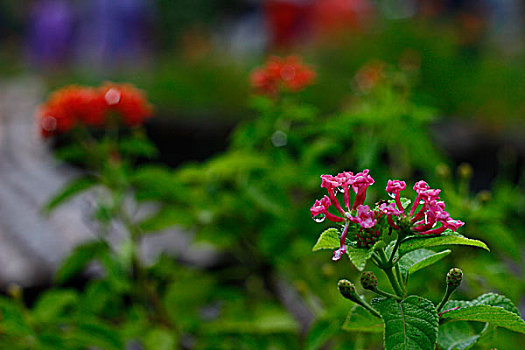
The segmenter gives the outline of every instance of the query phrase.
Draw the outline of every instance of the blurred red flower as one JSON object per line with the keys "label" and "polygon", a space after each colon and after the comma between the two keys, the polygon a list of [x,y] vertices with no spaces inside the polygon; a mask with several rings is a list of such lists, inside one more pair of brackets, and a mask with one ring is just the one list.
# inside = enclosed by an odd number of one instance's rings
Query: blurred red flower
{"label": "blurred red flower", "polygon": [[104,106],[103,101],[99,93],[93,88],[77,86],[69,86],[58,90],[51,94],[45,104],[41,106],[38,114],[42,135],[48,137],[60,133],[66,132],[73,128],[78,122],[90,126],[98,126],[104,124]]}
{"label": "blurred red flower", "polygon": [[141,125],[145,119],[152,115],[152,110],[141,91],[128,84],[119,84],[107,83],[99,88],[95,88],[71,85],[55,91],[39,109],[38,114],[39,124],[42,136],[46,138],[58,134],[67,132],[77,125],[82,125],[92,127],[101,127],[107,124],[110,112],[115,112],[121,123],[130,126]]}
{"label": "blurred red flower", "polygon": [[283,58],[272,56],[267,61],[264,66],[253,71],[250,78],[252,87],[256,89],[259,93],[271,95],[278,94],[282,89],[290,91],[299,91],[307,86],[312,84],[316,74],[310,67],[304,64],[299,56],[290,56]]}
{"label": "blurred red flower", "polygon": [[106,83],[101,87],[101,91],[108,110],[116,112],[123,123],[129,126],[136,126],[140,125],[148,118],[152,116],[153,109],[151,105],[149,105],[142,91],[130,84],[124,84]]}

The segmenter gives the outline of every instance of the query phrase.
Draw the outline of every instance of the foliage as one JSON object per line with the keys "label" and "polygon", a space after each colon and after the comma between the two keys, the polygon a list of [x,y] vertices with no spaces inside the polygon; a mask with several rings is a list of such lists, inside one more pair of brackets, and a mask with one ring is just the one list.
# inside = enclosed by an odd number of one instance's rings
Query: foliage
{"label": "foliage", "polygon": [[[399,240],[389,233],[386,219],[381,219],[381,239],[365,248],[357,245],[358,224],[349,227],[346,255],[357,270],[381,270],[380,255],[385,254],[392,281],[398,281],[401,294],[370,302],[384,318],[376,317],[361,306],[348,307],[332,286],[339,276],[357,277],[342,264],[325,263],[328,253],[309,254],[309,248],[315,240],[315,225],[306,219],[306,210],[317,187],[318,174],[326,172],[336,173],[347,167],[374,169],[377,184],[368,188],[368,200],[374,204],[382,187],[390,176],[432,175],[436,165],[447,161],[429,137],[429,126],[435,119],[435,110],[422,104],[422,90],[416,91],[418,103],[413,95],[414,75],[383,62],[373,62],[357,72],[355,79],[344,77],[344,89],[338,92],[337,109],[323,105],[309,94],[323,88],[323,74],[318,74],[320,85],[299,92],[253,97],[249,102],[256,115],[241,122],[232,133],[227,151],[201,163],[186,164],[174,170],[144,160],[156,156],[156,150],[142,129],[119,129],[107,134],[88,129],[65,135],[70,144],[57,152],[57,157],[83,166],[87,172],[51,199],[43,210],[50,211],[83,192],[96,199],[93,214],[98,240],[77,247],[57,271],[54,289],[40,295],[35,305],[26,305],[21,294],[0,298],[2,315],[0,340],[11,349],[80,349],[89,346],[105,349],[119,349],[135,345],[150,349],[194,348],[198,349],[227,348],[265,349],[378,348],[386,319],[389,347],[412,348],[411,336],[420,336],[444,349],[501,344],[518,345],[521,339],[510,333],[495,334],[496,327],[521,331],[521,325],[511,300],[517,300],[525,290],[523,282],[513,271],[522,261],[518,228],[522,226],[523,190],[501,179],[494,187],[491,201],[482,194],[470,194],[464,177],[434,176],[442,185],[444,196],[456,217],[468,223],[461,234],[446,231],[437,236],[423,237],[408,235]],[[243,85],[237,82],[239,71],[193,64],[157,76],[141,86],[154,90],[156,102],[164,101],[170,110],[185,106],[193,110],[210,109],[201,99],[214,97],[210,107],[223,111],[244,112]],[[200,256],[160,256],[150,265],[140,259],[139,244],[146,237],[176,227],[195,234],[196,243],[207,242],[221,258],[205,268],[193,264]],[[470,276],[456,293],[467,300],[489,289],[503,291],[511,298],[497,297],[498,303],[447,301],[442,310],[453,304],[461,308],[441,313],[438,333],[433,331],[438,310],[430,300],[438,301],[441,285],[423,272],[424,268],[438,276],[450,264],[464,266],[465,276]],[[313,250],[339,249],[343,225],[324,229]],[[487,241],[495,255],[509,254],[511,260],[497,261],[481,249],[474,257],[468,247],[489,248],[480,240]],[[363,70],[378,78],[360,86]],[[403,326],[407,338],[389,337]],[[425,294],[425,299],[407,295],[408,280],[414,295]],[[86,285],[71,287],[77,279],[86,277]],[[451,254],[444,246],[461,249],[462,254]],[[406,211],[413,203],[401,198],[401,205]],[[419,329],[419,322],[430,322],[431,328]],[[386,283],[380,279],[378,289],[385,290]],[[123,239],[110,239],[116,232]],[[181,96],[172,99],[173,89]],[[315,107],[302,101],[315,101]],[[426,342],[416,342],[421,349]]]}
{"label": "foliage", "polygon": [[[378,288],[378,281],[373,272],[368,271],[361,274],[361,286],[384,298],[372,300],[370,305],[357,291],[354,285],[347,280],[339,280],[338,287],[343,297],[356,303],[360,307],[351,309],[343,326],[346,331],[358,331],[363,324],[371,324],[370,319],[375,317],[384,321],[384,348],[389,349],[435,349],[437,345],[464,349],[473,346],[482,339],[487,327],[499,327],[525,334],[525,323],[516,307],[507,297],[493,293],[485,294],[471,301],[448,300],[463,280],[463,272],[455,267],[447,273],[444,295],[437,307],[430,301],[418,295],[408,296],[408,276],[421,269],[430,266],[449,254],[450,250],[436,253],[428,248],[444,245],[466,245],[488,249],[484,242],[469,239],[454,232],[465,224],[459,220],[453,220],[445,209],[445,202],[439,197],[441,190],[431,189],[425,181],[418,181],[413,188],[417,194],[411,208],[407,200],[401,200],[400,192],[406,190],[406,182],[397,180],[389,180],[385,191],[395,199],[391,201],[379,201],[371,208],[364,204],[367,188],[375,182],[367,170],[356,174],[345,171],[336,176],[321,175],[322,185],[329,194],[321,200],[316,201],[311,210],[314,220],[324,218],[344,226],[342,230],[331,228],[322,232],[313,250],[335,249],[333,260],[338,260],[346,254],[358,270],[362,272],[368,260],[384,272],[393,290],[394,294]],[[445,331],[439,332],[438,327],[452,321],[470,321],[483,322],[487,326],[475,333],[451,326],[445,326]],[[336,197],[337,192],[344,192],[344,207]],[[332,207],[339,212],[334,214],[328,211]],[[390,237],[394,231],[398,237],[394,240]],[[369,313],[368,317],[362,316],[365,311]],[[354,200],[349,192],[355,192]],[[362,237],[368,237],[363,243]]]}

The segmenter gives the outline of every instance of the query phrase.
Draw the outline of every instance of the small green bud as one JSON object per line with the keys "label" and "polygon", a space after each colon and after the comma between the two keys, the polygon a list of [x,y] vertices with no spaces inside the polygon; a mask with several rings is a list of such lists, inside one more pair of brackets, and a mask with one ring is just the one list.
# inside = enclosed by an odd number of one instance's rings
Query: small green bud
{"label": "small green bud", "polygon": [[459,165],[458,169],[458,173],[460,177],[465,179],[469,179],[471,178],[473,173],[473,169],[471,165],[467,163],[463,163]]}
{"label": "small green bud", "polygon": [[7,287],[7,294],[12,298],[17,300],[21,300],[23,296],[23,291],[20,285],[19,285],[15,283],[9,283]]}
{"label": "small green bud", "polygon": [[371,290],[375,290],[377,286],[377,278],[373,272],[370,271],[366,271],[362,273],[360,281],[364,289]]}
{"label": "small green bud", "polygon": [[492,200],[492,195],[490,191],[484,190],[482,191],[481,191],[477,194],[477,198],[479,202],[484,203],[488,202]]}
{"label": "small green bud", "polygon": [[355,302],[360,299],[356,291],[355,286],[353,283],[345,279],[339,280],[338,287],[338,288],[342,296],[346,298]]}
{"label": "small green bud", "polygon": [[444,178],[450,178],[450,174],[451,172],[450,168],[447,164],[443,163],[441,163],[437,165],[435,169],[435,172],[439,177]]}
{"label": "small green bud", "polygon": [[462,281],[463,277],[463,273],[461,269],[457,268],[452,268],[448,273],[446,278],[446,282],[448,287],[450,291],[452,291],[459,287]]}

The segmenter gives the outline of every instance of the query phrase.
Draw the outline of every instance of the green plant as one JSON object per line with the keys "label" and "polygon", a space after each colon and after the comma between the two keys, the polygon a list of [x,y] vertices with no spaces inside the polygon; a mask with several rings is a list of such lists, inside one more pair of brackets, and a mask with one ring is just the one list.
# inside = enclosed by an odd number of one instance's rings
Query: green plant
{"label": "green plant", "polygon": [[[394,199],[378,201],[372,208],[365,204],[367,188],[375,182],[366,170],[355,175],[351,172],[340,173],[336,176],[322,175],[322,185],[329,193],[311,207],[313,219],[319,222],[326,219],[341,224],[341,228],[330,228],[322,233],[312,250],[335,249],[333,260],[338,260],[347,255],[354,266],[360,271],[364,270],[368,260],[383,271],[393,290],[393,294],[378,287],[378,280],[373,272],[363,272],[361,276],[361,286],[379,296],[369,303],[363,296],[359,295],[354,285],[349,280],[340,280],[338,286],[340,293],[346,298],[358,304],[350,312],[343,326],[345,330],[376,332],[384,329],[384,345],[386,349],[434,349],[438,347],[444,349],[465,349],[473,346],[496,326],[506,328],[516,332],[525,333],[525,324],[516,307],[508,298],[493,293],[485,294],[471,301],[449,300],[452,294],[462,282],[463,272],[455,267],[447,273],[444,296],[437,306],[431,301],[421,296],[408,294],[408,282],[411,274],[435,263],[449,254],[450,250],[435,252],[433,248],[445,245],[465,245],[489,249],[483,242],[467,238],[454,232],[465,224],[461,221],[452,219],[445,209],[445,203],[440,200],[440,190],[431,189],[425,181],[419,181],[414,186],[416,196],[413,202],[409,199],[400,197],[400,192],[406,190],[406,182],[397,180],[389,180],[385,190]],[[344,205],[337,198],[337,193],[343,193]],[[482,322],[484,326],[471,325],[469,321]],[[333,207],[337,213],[333,214],[328,209]],[[353,203],[351,192],[355,192]]]}

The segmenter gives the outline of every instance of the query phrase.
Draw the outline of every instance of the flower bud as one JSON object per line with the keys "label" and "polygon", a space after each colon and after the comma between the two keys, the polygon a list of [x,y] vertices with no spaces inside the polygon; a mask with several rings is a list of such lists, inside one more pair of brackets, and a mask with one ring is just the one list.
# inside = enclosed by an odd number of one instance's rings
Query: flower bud
{"label": "flower bud", "polygon": [[362,273],[360,281],[363,288],[369,290],[375,290],[377,286],[377,278],[373,272],[369,271],[366,271]]}
{"label": "flower bud", "polygon": [[461,269],[457,268],[452,268],[448,273],[446,278],[446,282],[448,287],[450,291],[452,291],[459,287],[462,281],[463,277],[463,273]]}
{"label": "flower bud", "polygon": [[444,178],[450,178],[450,174],[451,172],[450,168],[447,164],[443,163],[441,163],[437,165],[435,169],[435,172],[439,177]]}
{"label": "flower bud", "polygon": [[490,191],[484,190],[485,191],[480,191],[477,196],[478,201],[482,203],[486,203],[492,200],[492,195]]}
{"label": "flower bud", "polygon": [[473,173],[473,169],[471,165],[467,163],[463,163],[459,165],[458,169],[458,173],[460,177],[465,179],[469,179],[471,178]]}
{"label": "flower bud", "polygon": [[355,302],[360,299],[356,291],[355,286],[353,283],[345,279],[339,280],[338,287],[338,288],[342,296],[346,298]]}
{"label": "flower bud", "polygon": [[23,295],[23,291],[20,285],[19,285],[15,283],[10,283],[7,287],[7,293],[10,297],[14,299],[21,300]]}

